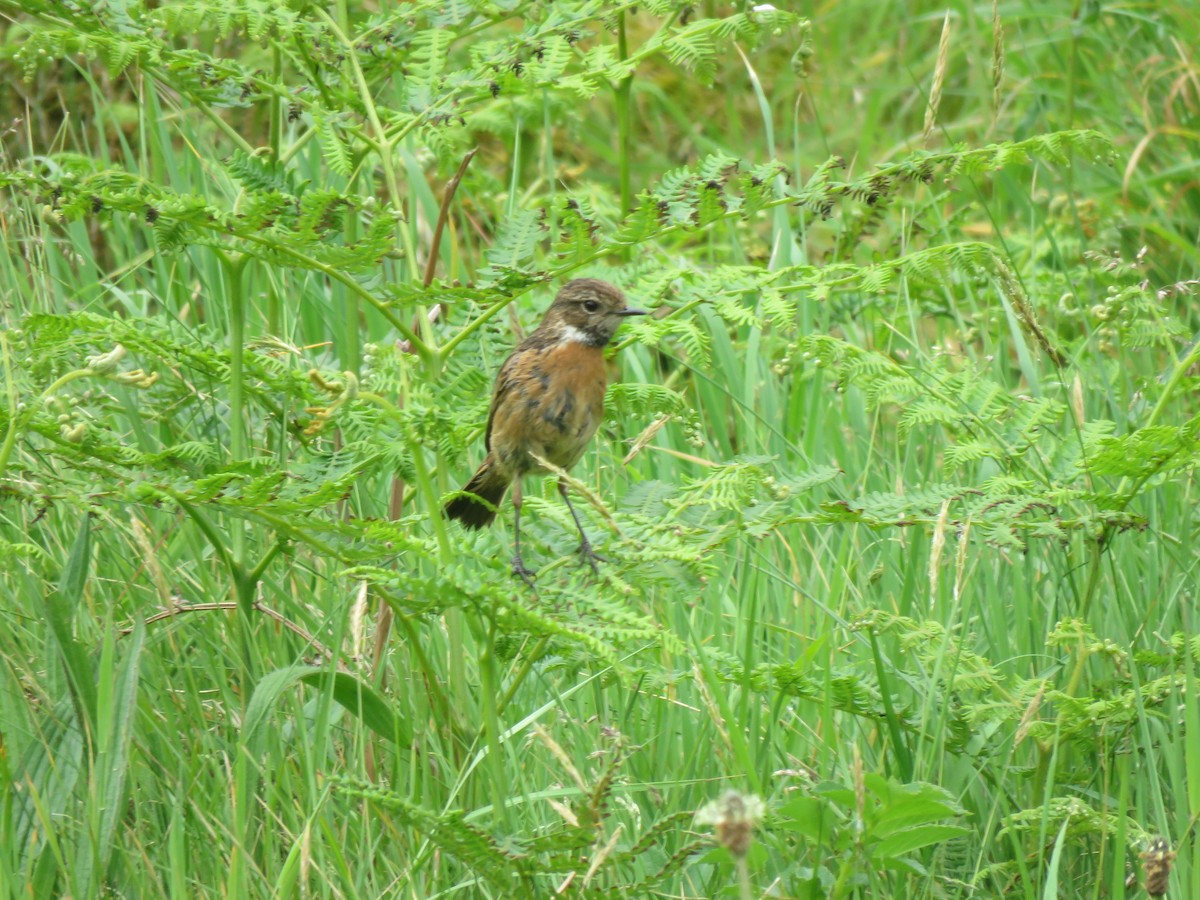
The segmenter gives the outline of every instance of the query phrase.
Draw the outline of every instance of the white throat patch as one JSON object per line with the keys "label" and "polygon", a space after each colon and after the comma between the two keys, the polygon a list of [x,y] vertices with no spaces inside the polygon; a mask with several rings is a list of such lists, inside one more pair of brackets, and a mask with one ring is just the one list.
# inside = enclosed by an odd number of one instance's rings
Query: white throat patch
{"label": "white throat patch", "polygon": [[589,344],[594,341],[587,333],[571,325],[563,325],[561,333],[563,342],[575,342],[583,344]]}

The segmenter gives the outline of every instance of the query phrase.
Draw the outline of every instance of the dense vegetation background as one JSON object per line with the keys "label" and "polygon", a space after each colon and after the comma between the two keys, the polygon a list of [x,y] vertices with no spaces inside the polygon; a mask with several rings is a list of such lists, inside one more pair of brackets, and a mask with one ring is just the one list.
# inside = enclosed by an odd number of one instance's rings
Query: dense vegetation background
{"label": "dense vegetation background", "polygon": [[[1123,897],[1200,895],[1196,461],[1200,461],[1196,289],[1200,259],[1200,18],[1190,2],[826,2],[797,4],[480,0],[393,3],[5,0],[0,59],[8,89],[0,100],[0,378],[0,731],[0,888],[18,896]],[[467,535],[437,514],[480,457],[491,373],[569,275],[613,280],[655,314],[622,330],[606,426],[574,474],[589,528],[607,561],[596,576],[576,563],[574,528],[549,479],[527,485],[526,561],[541,567],[535,591],[510,577],[511,527]]]}

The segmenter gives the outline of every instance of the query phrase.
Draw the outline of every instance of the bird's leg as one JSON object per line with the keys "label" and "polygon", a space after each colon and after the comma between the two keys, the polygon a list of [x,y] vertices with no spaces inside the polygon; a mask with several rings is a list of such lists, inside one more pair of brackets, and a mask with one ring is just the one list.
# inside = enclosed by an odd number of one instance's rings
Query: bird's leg
{"label": "bird's leg", "polygon": [[597,561],[608,562],[594,551],[577,514],[570,500],[568,486],[566,480],[560,479],[558,483],[558,489],[568,508],[577,527],[581,540],[579,551],[582,562],[590,566],[594,573],[598,574]]}
{"label": "bird's leg", "polygon": [[522,503],[522,489],[521,480],[519,476],[513,481],[512,496],[512,501],[514,509],[514,555],[512,561],[512,569],[514,576],[519,577],[528,587],[533,588],[534,570],[528,569],[523,563],[520,550],[520,515]]}

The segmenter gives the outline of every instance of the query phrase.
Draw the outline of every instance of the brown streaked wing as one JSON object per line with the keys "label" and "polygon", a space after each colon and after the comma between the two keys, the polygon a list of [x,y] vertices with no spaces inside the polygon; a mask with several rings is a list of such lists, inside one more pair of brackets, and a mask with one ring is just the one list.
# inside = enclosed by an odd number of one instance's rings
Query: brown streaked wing
{"label": "brown streaked wing", "polygon": [[491,452],[491,442],[494,420],[501,396],[511,389],[516,368],[516,362],[522,351],[518,347],[503,363],[497,375],[494,386],[485,433],[485,448]]}

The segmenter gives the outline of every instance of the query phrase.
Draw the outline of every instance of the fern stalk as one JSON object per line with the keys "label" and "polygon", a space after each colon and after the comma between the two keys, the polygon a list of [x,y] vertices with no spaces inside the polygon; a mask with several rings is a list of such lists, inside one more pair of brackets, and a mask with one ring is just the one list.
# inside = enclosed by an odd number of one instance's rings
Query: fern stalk
{"label": "fern stalk", "polygon": [[[270,160],[275,164],[279,164],[282,140],[283,122],[282,100],[278,92],[272,91],[268,103],[268,139],[271,152]],[[277,83],[281,80],[283,68],[283,61],[282,52],[279,44],[275,43],[272,47],[272,80]]]}
{"label": "fern stalk", "polygon": [[[361,350],[360,329],[361,307],[359,294],[347,291],[342,296],[343,308],[342,325],[342,368],[358,375],[361,371]],[[359,221],[356,216],[347,217],[345,228],[346,241],[349,245],[355,243],[359,237]]]}
{"label": "fern stalk", "polygon": [[[345,49],[346,59],[373,132],[375,136],[375,147],[383,172],[391,207],[399,215],[403,214],[400,189],[393,152],[394,148],[403,137],[403,133],[397,137],[389,138],[379,116],[374,98],[358,60],[356,49],[343,30],[326,12],[319,8],[314,8],[318,17],[323,18]],[[417,257],[410,227],[399,228],[403,248],[410,277],[415,280],[419,277]]]}
{"label": "fern stalk", "polygon": [[1196,340],[1192,345],[1188,353],[1176,366],[1163,392],[1151,413],[1146,423],[1147,428],[1152,427],[1157,424],[1165,409],[1182,382],[1188,375],[1189,371],[1200,362],[1200,340]]}
{"label": "fern stalk", "polygon": [[189,107],[197,110],[229,140],[239,149],[250,156],[254,154],[255,148],[240,134],[209,104],[196,96],[194,92],[188,90],[154,68],[145,70],[160,84],[172,90],[178,90],[182,96],[187,98]]}
{"label": "fern stalk", "polygon": [[[251,257],[240,254],[219,253],[219,259],[226,278],[228,302],[230,370],[229,409],[230,459],[234,464],[247,458],[245,387],[246,266]],[[235,600],[238,607],[238,628],[242,650],[244,696],[248,700],[255,677],[257,653],[253,639],[253,617],[257,580],[250,575],[245,566],[247,525],[241,517],[235,516],[229,519],[230,565]]]}
{"label": "fern stalk", "polygon": [[[248,256],[222,253],[219,258],[225,275],[228,305],[230,370],[229,416],[229,457],[232,462],[243,461],[246,455],[244,382],[245,324],[246,315],[244,290],[245,284],[244,277]],[[231,538],[232,558],[239,567],[244,563],[245,535],[240,518],[233,526]]]}
{"label": "fern stalk", "polygon": [[[1200,340],[1196,340],[1192,345],[1186,356],[1177,363],[1168,382],[1143,427],[1151,428],[1156,425],[1190,370],[1200,362]],[[1104,552],[1116,529],[1115,525],[1107,524],[1100,537],[1095,541],[1089,567],[1088,580],[1083,594],[1080,615],[1086,616],[1098,588],[1104,561]],[[1117,511],[1124,511],[1135,498],[1140,495],[1142,489],[1157,470],[1145,474],[1130,489],[1130,477],[1124,477],[1115,493],[1122,498],[1116,507]],[[1164,459],[1159,468],[1169,461]]]}

